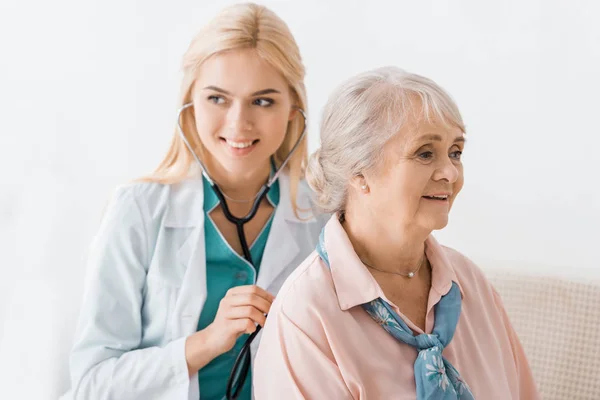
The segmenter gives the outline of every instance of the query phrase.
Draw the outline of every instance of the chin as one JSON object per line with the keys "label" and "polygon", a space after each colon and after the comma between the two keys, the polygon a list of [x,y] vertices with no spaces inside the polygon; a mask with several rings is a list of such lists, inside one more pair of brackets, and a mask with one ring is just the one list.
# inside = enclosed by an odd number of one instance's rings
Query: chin
{"label": "chin", "polygon": [[269,158],[259,157],[248,157],[238,158],[222,157],[219,161],[224,170],[231,174],[238,176],[242,176],[250,174],[254,171],[258,170],[262,170],[269,162]]}
{"label": "chin", "polygon": [[435,229],[436,230],[440,230],[446,228],[448,224],[448,219],[443,220],[445,221],[438,223]]}
{"label": "chin", "polygon": [[254,170],[256,167],[256,163],[252,162],[246,162],[242,160],[227,160],[227,162],[222,165],[226,172],[235,176],[243,176]]}
{"label": "chin", "polygon": [[424,226],[426,226],[432,231],[436,231],[444,229],[448,224],[448,222],[449,222],[447,217],[443,218],[444,217],[439,217],[431,219],[427,222],[429,223]]}

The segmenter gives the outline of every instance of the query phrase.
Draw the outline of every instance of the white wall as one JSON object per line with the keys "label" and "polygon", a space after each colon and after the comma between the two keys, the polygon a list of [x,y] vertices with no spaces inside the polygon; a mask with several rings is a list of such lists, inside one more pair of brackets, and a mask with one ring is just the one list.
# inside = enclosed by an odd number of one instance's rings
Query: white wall
{"label": "white wall", "polygon": [[[318,119],[328,94],[343,78],[372,67],[394,64],[434,79],[454,95],[467,121],[469,144],[465,155],[466,187],[457,202],[449,227],[438,235],[444,243],[460,249],[484,267],[499,267],[587,279],[600,277],[599,235],[600,217],[600,131],[598,124],[600,81],[600,3],[593,0],[575,2],[551,0],[476,1],[303,1],[264,1],[288,22],[300,45],[308,73],[311,149],[318,145]],[[0,396],[18,388],[30,376],[41,385],[26,387],[26,398],[50,398],[65,384],[65,372],[58,381],[49,370],[63,366],[84,270],[82,260],[112,186],[151,171],[163,154],[173,131],[179,76],[179,61],[193,34],[227,2],[210,1],[32,1],[2,0],[0,9],[0,255]]]}

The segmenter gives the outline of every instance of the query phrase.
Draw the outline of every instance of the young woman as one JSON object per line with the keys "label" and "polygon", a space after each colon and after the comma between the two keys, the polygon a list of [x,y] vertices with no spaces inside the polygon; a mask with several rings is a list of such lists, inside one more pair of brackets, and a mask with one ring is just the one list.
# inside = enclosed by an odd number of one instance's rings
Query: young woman
{"label": "young woman", "polygon": [[[195,37],[183,59],[183,82],[175,135],[167,155],[154,174],[141,182],[125,185],[116,192],[89,255],[89,279],[71,358],[72,394],[75,399],[222,399],[235,361],[250,334],[263,324],[272,302],[283,281],[314,248],[324,222],[311,212],[310,191],[302,179],[306,158],[304,69],[296,43],[285,23],[270,10],[250,3],[226,8]],[[240,387],[237,399],[251,399],[251,376]],[[256,211],[241,231],[234,222]]]}

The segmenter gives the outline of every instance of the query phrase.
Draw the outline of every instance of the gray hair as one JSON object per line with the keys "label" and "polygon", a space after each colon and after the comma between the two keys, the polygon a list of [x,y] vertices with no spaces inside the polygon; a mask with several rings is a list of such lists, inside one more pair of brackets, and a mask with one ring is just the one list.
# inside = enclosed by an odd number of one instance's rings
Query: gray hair
{"label": "gray hair", "polygon": [[346,204],[350,179],[377,166],[382,157],[384,144],[399,132],[410,116],[417,119],[424,118],[428,121],[438,121],[450,126],[458,127],[465,133],[464,124],[457,106],[448,94],[431,79],[407,72],[397,67],[383,67],[366,72],[353,77],[341,84],[330,96],[323,112],[320,129],[321,146],[310,158],[307,169],[307,181],[315,193],[317,205],[324,211],[330,213],[344,211]]}

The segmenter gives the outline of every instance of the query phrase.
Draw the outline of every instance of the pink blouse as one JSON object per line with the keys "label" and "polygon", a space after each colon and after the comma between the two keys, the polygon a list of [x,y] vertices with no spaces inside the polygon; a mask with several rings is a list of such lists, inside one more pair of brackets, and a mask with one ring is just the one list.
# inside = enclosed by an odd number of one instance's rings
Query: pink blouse
{"label": "pink blouse", "polygon": [[[254,395],[257,400],[270,399],[416,399],[416,393],[413,366],[418,350],[393,338],[359,306],[380,296],[388,302],[416,334],[424,333],[387,299],[374,278],[358,258],[341,224],[334,215],[325,228],[325,245],[330,259],[331,269],[314,253],[288,278],[271,308],[256,357],[253,375]],[[450,289],[452,280],[458,282],[462,296],[462,313],[453,339],[442,354],[459,372],[476,399],[512,399],[535,400],[539,397],[525,354],[497,293],[478,268],[466,257],[454,250],[441,246],[431,235],[426,242],[426,253],[432,267],[432,282],[426,316],[426,333],[431,333],[434,325],[434,306]]]}

